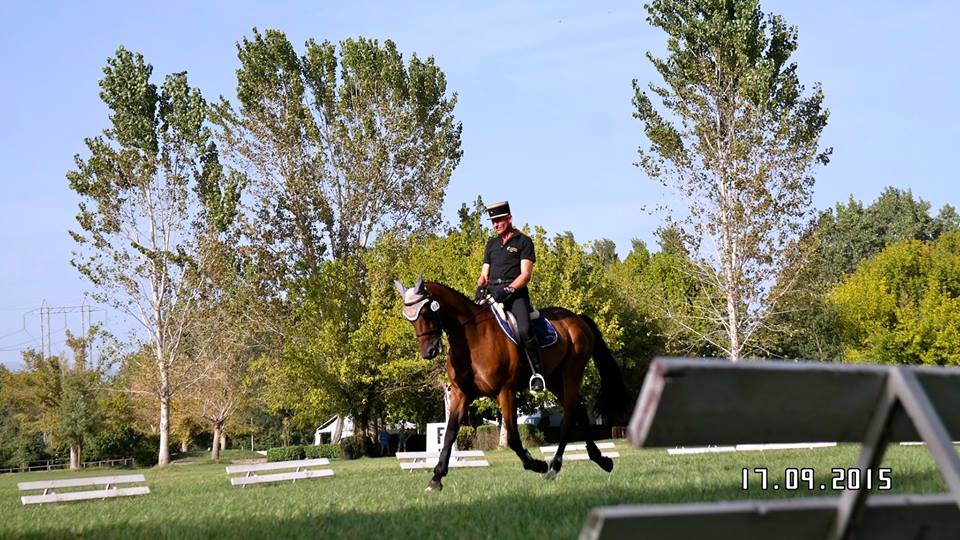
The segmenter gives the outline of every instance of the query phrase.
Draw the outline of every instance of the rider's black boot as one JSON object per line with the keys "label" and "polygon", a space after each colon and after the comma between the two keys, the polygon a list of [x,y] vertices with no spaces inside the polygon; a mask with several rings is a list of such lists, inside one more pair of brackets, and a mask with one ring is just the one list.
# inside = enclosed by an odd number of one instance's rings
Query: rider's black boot
{"label": "rider's black boot", "polygon": [[539,345],[534,337],[532,337],[523,341],[526,353],[532,365],[533,373],[529,382],[530,390],[534,392],[542,392],[545,388],[545,382],[541,374],[542,370],[539,352]]}

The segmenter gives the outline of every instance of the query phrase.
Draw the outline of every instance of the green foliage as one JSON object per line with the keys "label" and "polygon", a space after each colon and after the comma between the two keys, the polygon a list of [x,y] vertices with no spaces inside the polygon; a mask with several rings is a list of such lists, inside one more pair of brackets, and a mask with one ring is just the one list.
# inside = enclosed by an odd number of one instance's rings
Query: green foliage
{"label": "green foliage", "polygon": [[895,243],[908,240],[926,241],[935,240],[945,233],[959,230],[954,209],[948,205],[943,207],[937,216],[930,215],[930,203],[915,197],[911,192],[888,186],[875,201],[866,207],[852,198],[845,204],[838,204],[833,208],[822,213],[816,226],[803,242],[815,248],[811,266],[803,270],[798,277],[797,294],[791,296],[785,304],[775,322],[779,332],[773,350],[775,355],[790,358],[834,360],[843,356],[843,346],[836,308],[826,297],[828,291],[856,270],[861,263],[875,256],[886,247]]}
{"label": "green foliage", "polygon": [[960,232],[945,234],[935,241],[927,242],[912,240],[890,245],[875,257],[863,263],[856,272],[829,293],[829,300],[837,311],[843,343],[845,359],[851,361],[904,364],[960,365]]}
{"label": "green foliage", "polygon": [[[129,424],[124,423],[106,428],[98,432],[83,448],[84,459],[88,461],[119,459],[134,457],[138,450],[145,442],[146,437]],[[151,460],[153,459],[152,453],[156,449],[150,448]]]}
{"label": "green foliage", "polygon": [[300,460],[305,458],[305,449],[310,447],[298,445],[293,446],[279,447],[271,448],[267,450],[267,462],[281,461]]}
{"label": "green foliage", "polygon": [[473,427],[467,426],[461,426],[458,432],[456,441],[458,449],[463,450],[470,450],[474,448],[476,436],[476,431]]}
{"label": "green foliage", "polygon": [[530,424],[518,424],[518,430],[523,446],[529,448],[540,446],[544,443],[544,439],[543,434],[539,428]]}
{"label": "green foliage", "polygon": [[303,445],[304,457],[306,459],[326,458],[329,459],[339,459],[343,457],[343,450],[341,444],[323,444],[319,445]]}
{"label": "green foliage", "polygon": [[458,97],[448,95],[445,76],[430,56],[425,61],[413,53],[406,62],[394,42],[361,38],[345,40],[338,44],[308,40],[302,57],[282,32],[270,28],[262,33],[254,29],[252,35],[238,43],[237,108],[223,100],[212,109],[212,120],[219,128],[224,150],[231,158],[231,168],[249,175],[256,199],[258,223],[248,231],[260,255],[270,260],[281,278],[290,280],[312,275],[327,256],[337,259],[358,257],[370,240],[389,232],[405,235],[435,229],[448,179],[460,160],[460,125],[453,116]]}

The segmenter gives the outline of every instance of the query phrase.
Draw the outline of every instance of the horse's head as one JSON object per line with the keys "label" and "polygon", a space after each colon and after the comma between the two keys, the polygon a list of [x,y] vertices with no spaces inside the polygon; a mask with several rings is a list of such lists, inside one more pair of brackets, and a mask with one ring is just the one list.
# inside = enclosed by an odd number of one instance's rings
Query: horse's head
{"label": "horse's head", "polygon": [[439,317],[440,304],[424,286],[421,275],[414,286],[408,289],[400,282],[394,279],[394,283],[404,302],[404,306],[402,312],[405,318],[413,324],[419,344],[420,352],[423,358],[432,359],[443,351],[442,336],[442,327]]}

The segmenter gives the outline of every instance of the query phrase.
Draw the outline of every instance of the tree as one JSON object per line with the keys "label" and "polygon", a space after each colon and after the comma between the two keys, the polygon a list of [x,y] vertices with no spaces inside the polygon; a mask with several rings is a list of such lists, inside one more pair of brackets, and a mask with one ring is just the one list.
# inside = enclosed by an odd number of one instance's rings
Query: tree
{"label": "tree", "polygon": [[791,288],[789,276],[774,289],[774,278],[785,269],[784,261],[809,216],[814,164],[827,164],[830,150],[818,151],[819,136],[828,119],[819,85],[807,98],[796,74],[796,64],[787,62],[797,46],[797,32],[776,15],[763,15],[756,0],[656,0],[647,6],[649,23],[669,34],[667,59],[649,58],[665,82],[665,86],[650,85],[650,90],[659,97],[667,114],[661,114],[634,79],[636,117],[644,123],[649,149],[640,149],[640,167],[687,202],[687,216],[667,222],[681,231],[681,240],[696,263],[696,278],[720,295],[707,304],[699,317],[705,317],[724,330],[723,339],[701,336],[733,360],[741,359],[781,296]]}
{"label": "tree", "polygon": [[403,234],[433,230],[436,225],[447,183],[460,158],[460,126],[452,115],[458,97],[446,95],[446,78],[431,57],[422,62],[414,53],[406,64],[393,41],[379,42],[363,38],[343,40],[338,48],[330,42],[307,41],[305,54],[300,58],[284,34],[273,29],[261,34],[254,28],[253,37],[238,44],[237,98],[238,110],[225,100],[216,105],[213,119],[235,168],[250,173],[256,223],[249,223],[246,232],[270,267],[287,280],[318,274],[325,258],[355,258],[377,236],[391,230]]}
{"label": "tree", "polygon": [[169,463],[170,401],[175,394],[195,381],[190,358],[182,354],[182,340],[193,318],[195,275],[187,270],[195,261],[200,187],[220,172],[216,149],[204,124],[207,108],[199,90],[189,87],[185,72],[168,75],[160,88],[150,82],[152,67],[139,55],[121,47],[105,66],[100,95],[110,110],[110,127],[99,136],[84,140],[90,154],[87,159],[75,156],[76,169],[66,174],[71,188],[81,197],[77,219],[81,232],[70,231],[78,246],[71,263],[97,288],[92,296],[99,302],[110,304],[137,320],[148,335],[155,392],[160,404],[159,419],[160,442],[158,464]]}
{"label": "tree", "polygon": [[828,299],[836,310],[843,342],[844,359],[852,361],[903,364],[960,365],[960,231],[943,235],[936,241],[909,240],[890,245],[875,257],[865,262],[846,280],[829,292]]}
{"label": "tree", "polygon": [[27,431],[46,435],[53,448],[69,448],[71,470],[79,469],[84,443],[92,438],[101,421],[101,417],[97,401],[101,372],[94,366],[90,365],[86,352],[93,337],[99,332],[95,326],[88,336],[75,337],[67,330],[67,343],[73,352],[73,366],[65,358],[57,356],[44,356],[31,348],[23,352],[26,377],[20,395],[21,408],[19,412],[20,422]]}
{"label": "tree", "polygon": [[843,356],[843,346],[837,312],[827,298],[827,293],[856,271],[860,265],[894,243],[909,240],[934,241],[946,232],[960,230],[955,220],[956,212],[950,205],[944,206],[936,217],[930,214],[930,203],[914,196],[910,191],[887,187],[875,201],[867,207],[853,198],[821,213],[815,226],[801,241],[806,244],[805,250],[813,251],[812,264],[798,272],[794,293],[787,297],[784,306],[775,317],[779,335],[775,336],[774,355],[790,358],[805,358],[823,360],[835,360]]}
{"label": "tree", "polygon": [[860,263],[874,256],[891,244],[906,240],[930,241],[939,238],[943,233],[960,230],[956,222],[956,211],[949,205],[944,206],[936,217],[930,214],[931,203],[914,197],[911,191],[888,186],[872,204],[865,208],[862,203],[851,198],[846,204],[839,204],[822,214],[817,227],[820,241],[817,255],[818,281],[831,286],[855,271]]}
{"label": "tree", "polygon": [[244,230],[253,266],[279,314],[273,353],[256,361],[267,375],[264,391],[274,411],[293,411],[296,424],[326,420],[326,414],[350,414],[361,431],[383,411],[382,360],[386,350],[378,323],[383,320],[381,284],[370,282],[369,259],[375,239],[422,237],[436,229],[446,185],[460,158],[460,125],[453,116],[457,95],[447,96],[445,76],[430,57],[424,62],[414,54],[406,63],[393,41],[346,39],[339,46],[308,40],[304,56],[299,56],[281,31],[253,32],[253,36],[238,43],[237,108],[222,99],[212,115],[231,168],[248,176],[252,202],[244,216]]}

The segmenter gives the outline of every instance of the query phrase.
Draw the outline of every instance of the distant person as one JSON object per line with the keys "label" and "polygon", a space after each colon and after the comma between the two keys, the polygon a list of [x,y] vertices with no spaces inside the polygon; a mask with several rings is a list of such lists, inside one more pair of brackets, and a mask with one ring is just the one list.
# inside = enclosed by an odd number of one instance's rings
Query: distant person
{"label": "distant person", "polygon": [[398,452],[406,452],[406,443],[409,436],[409,432],[404,426],[400,431],[398,437]]}
{"label": "distant person", "polygon": [[380,445],[381,452],[381,456],[390,456],[390,434],[385,430],[381,430],[378,434],[378,438]]}

